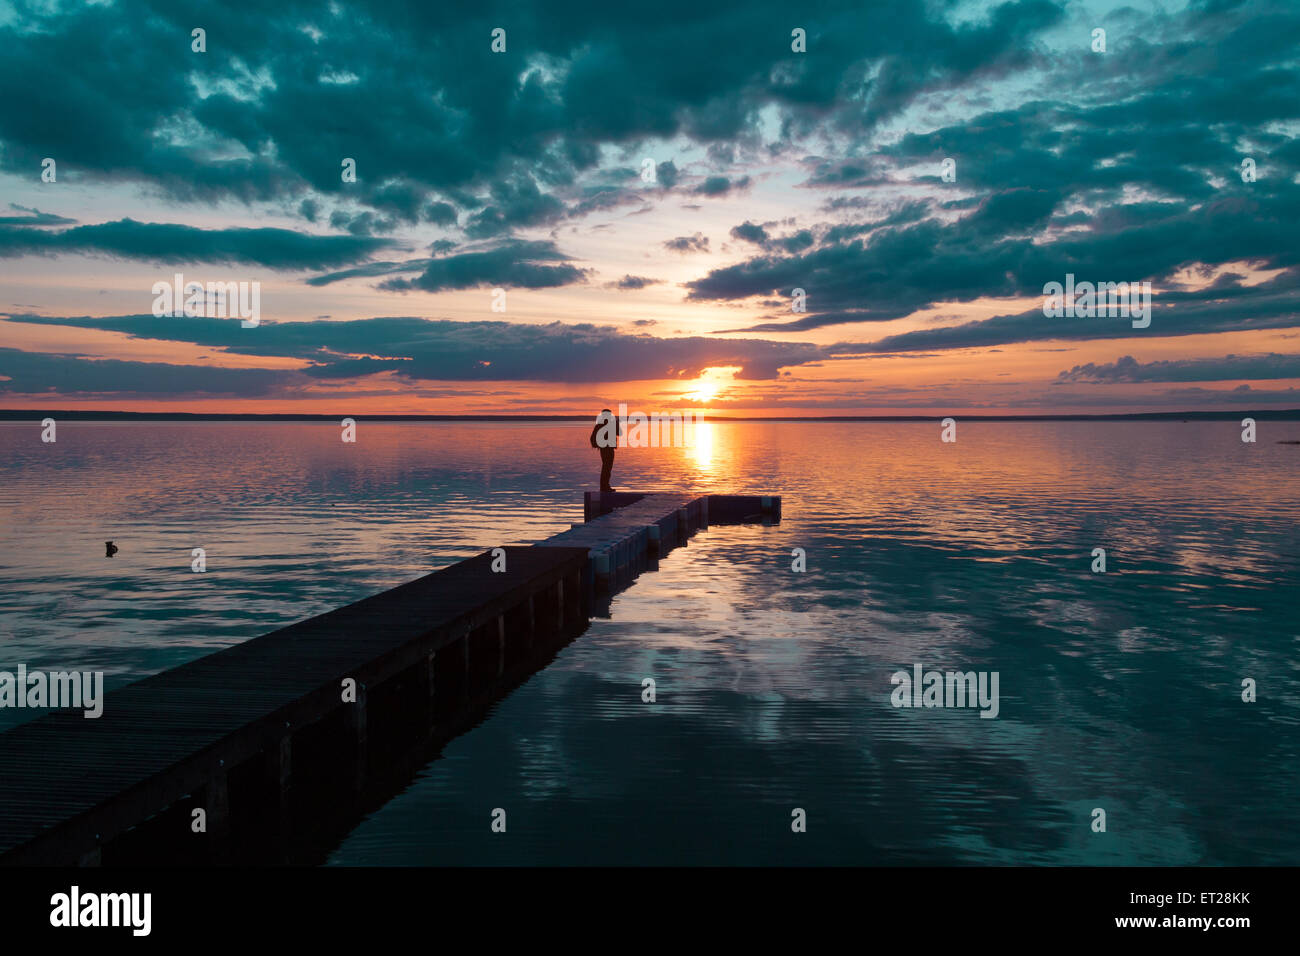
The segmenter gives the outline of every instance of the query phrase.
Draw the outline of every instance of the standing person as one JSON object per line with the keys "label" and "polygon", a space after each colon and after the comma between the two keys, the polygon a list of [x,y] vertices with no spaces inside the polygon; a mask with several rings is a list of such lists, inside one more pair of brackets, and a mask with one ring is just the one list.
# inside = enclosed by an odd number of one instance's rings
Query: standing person
{"label": "standing person", "polygon": [[618,420],[609,408],[601,410],[592,431],[590,441],[591,447],[599,449],[602,465],[600,480],[600,491],[611,492],[615,490],[610,484],[610,480],[618,438],[621,433]]}

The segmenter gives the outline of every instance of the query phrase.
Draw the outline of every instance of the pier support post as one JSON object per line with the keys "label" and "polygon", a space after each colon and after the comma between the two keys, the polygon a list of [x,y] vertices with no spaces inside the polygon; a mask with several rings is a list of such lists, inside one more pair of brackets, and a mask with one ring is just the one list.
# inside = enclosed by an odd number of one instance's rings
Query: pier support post
{"label": "pier support post", "polygon": [[356,702],[346,705],[345,718],[348,735],[353,746],[352,786],[354,791],[359,791],[364,788],[368,765],[367,744],[367,693],[365,685],[358,683]]}
{"label": "pier support post", "polygon": [[498,678],[502,676],[505,669],[506,647],[506,624],[504,614],[497,616],[498,650],[499,648],[498,665],[496,675]]}
{"label": "pier support post", "polygon": [[292,827],[291,788],[292,775],[291,768],[291,735],[286,731],[283,736],[269,743],[264,752],[265,757],[263,785],[267,797],[268,815],[267,824],[272,831],[269,835],[273,846],[282,851],[287,845]]}
{"label": "pier support post", "polygon": [[226,862],[229,853],[230,819],[228,779],[224,767],[213,771],[207,784],[205,805],[206,821],[206,832],[213,862]]}
{"label": "pier support post", "polygon": [[281,830],[289,819],[290,809],[290,792],[292,780],[292,738],[287,734],[278,741],[274,751],[277,758],[274,762],[275,770],[274,778],[276,799],[276,807]]}
{"label": "pier support post", "polygon": [[427,655],[427,704],[430,728],[435,725],[436,707],[436,674],[435,665],[436,651],[430,651]]}
{"label": "pier support post", "polygon": [[597,591],[608,593],[611,589],[611,563],[608,551],[593,555],[592,563]]}

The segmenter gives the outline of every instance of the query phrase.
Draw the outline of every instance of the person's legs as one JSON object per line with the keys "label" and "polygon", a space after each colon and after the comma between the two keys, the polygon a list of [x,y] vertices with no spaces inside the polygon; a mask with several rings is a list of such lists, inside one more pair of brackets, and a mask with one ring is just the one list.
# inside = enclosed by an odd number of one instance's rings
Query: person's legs
{"label": "person's legs", "polygon": [[614,459],[614,448],[601,448],[600,451],[602,466],[600,481],[600,485],[601,491],[611,491],[614,489],[610,485],[610,480]]}

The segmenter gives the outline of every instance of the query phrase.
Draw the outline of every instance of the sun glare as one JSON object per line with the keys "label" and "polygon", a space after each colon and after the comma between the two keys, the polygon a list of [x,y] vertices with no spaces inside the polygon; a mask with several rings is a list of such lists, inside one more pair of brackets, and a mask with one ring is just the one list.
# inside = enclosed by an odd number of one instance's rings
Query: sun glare
{"label": "sun glare", "polygon": [[704,404],[711,402],[717,395],[719,391],[719,387],[716,383],[706,382],[700,382],[694,390],[686,392],[682,396],[683,399]]}
{"label": "sun glare", "polygon": [[691,384],[689,389],[680,395],[683,400],[707,405],[718,397],[741,369],[737,367],[728,366],[726,367],[709,367],[702,370],[699,378]]}

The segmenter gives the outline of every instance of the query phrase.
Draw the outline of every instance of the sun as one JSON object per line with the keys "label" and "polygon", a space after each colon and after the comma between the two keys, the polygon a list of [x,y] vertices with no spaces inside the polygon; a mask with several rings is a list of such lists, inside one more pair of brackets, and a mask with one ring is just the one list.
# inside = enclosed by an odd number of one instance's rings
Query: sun
{"label": "sun", "polygon": [[720,390],[720,386],[716,383],[708,382],[701,382],[694,390],[683,393],[682,398],[689,401],[704,404],[711,402],[718,394]]}
{"label": "sun", "polygon": [[742,370],[740,367],[727,366],[723,367],[708,367],[701,370],[700,377],[692,383],[690,388],[680,395],[683,400],[706,405],[715,400],[734,379],[736,374]]}

